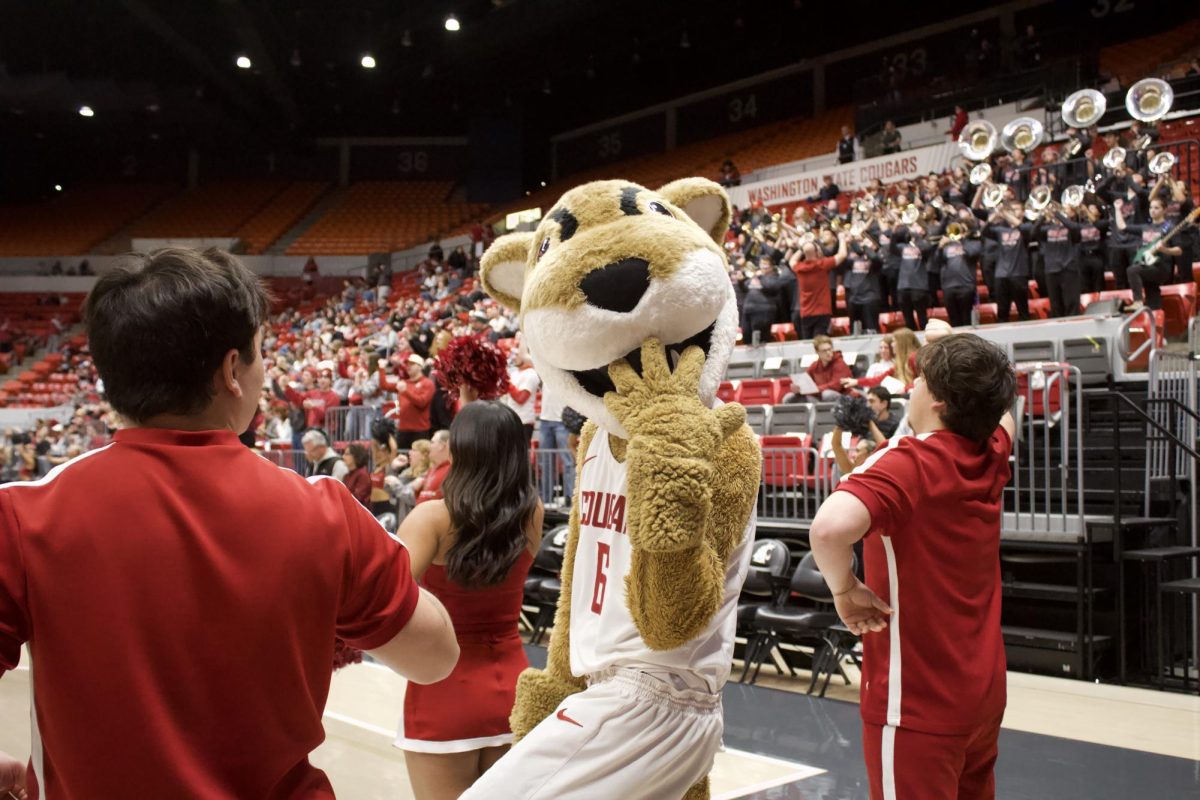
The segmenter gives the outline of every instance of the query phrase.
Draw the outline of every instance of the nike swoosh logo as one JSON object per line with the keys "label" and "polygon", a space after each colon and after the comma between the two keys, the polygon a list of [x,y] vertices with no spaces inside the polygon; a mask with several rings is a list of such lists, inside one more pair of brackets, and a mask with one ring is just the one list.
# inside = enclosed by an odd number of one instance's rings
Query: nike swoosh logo
{"label": "nike swoosh logo", "polygon": [[562,721],[575,725],[579,727],[583,727],[582,724],[566,715],[566,709],[561,709],[556,713],[556,718]]}

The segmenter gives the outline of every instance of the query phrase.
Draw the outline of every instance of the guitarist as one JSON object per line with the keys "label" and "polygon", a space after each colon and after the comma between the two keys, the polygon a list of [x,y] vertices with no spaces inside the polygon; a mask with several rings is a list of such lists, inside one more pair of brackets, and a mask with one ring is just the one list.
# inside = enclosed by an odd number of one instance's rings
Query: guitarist
{"label": "guitarist", "polygon": [[1140,257],[1128,270],[1128,277],[1133,296],[1133,303],[1126,307],[1124,311],[1136,311],[1146,306],[1156,310],[1161,308],[1161,295],[1160,286],[1170,281],[1174,271],[1174,259],[1183,253],[1179,246],[1160,241],[1172,228],[1165,216],[1165,202],[1156,196],[1149,204],[1150,222],[1145,224],[1132,224],[1126,222],[1121,212],[1124,201],[1119,199],[1113,202],[1117,212],[1115,219],[1118,230],[1134,234],[1141,247],[1152,246],[1147,253],[1157,256],[1153,264],[1143,263]]}

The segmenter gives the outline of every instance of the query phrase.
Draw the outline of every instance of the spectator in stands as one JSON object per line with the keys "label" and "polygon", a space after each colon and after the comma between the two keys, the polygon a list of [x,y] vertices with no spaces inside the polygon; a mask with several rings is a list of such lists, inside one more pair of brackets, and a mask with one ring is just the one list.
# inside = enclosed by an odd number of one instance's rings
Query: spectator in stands
{"label": "spectator in stands", "polygon": [[731,160],[726,159],[721,166],[718,182],[726,188],[740,185],[741,181],[740,172]]}
{"label": "spectator in stands", "polygon": [[468,259],[464,247],[458,244],[447,259],[447,265],[460,274],[466,271],[468,264]]}
{"label": "spectator in stands", "polygon": [[398,455],[390,464],[390,473],[385,479],[385,486],[393,498],[398,523],[402,521],[416,504],[430,466],[429,456],[432,444],[430,440],[422,439],[414,442],[407,454]]}
{"label": "spectator in stands", "polygon": [[[0,526],[0,671],[15,669],[25,642],[37,642],[37,733],[34,766],[42,797],[125,797],[333,795],[327,776],[309,764],[310,750],[323,739],[321,716],[329,688],[332,642],[339,635],[418,683],[441,680],[457,661],[458,649],[444,609],[412,581],[407,550],[389,538],[337,481],[305,481],[248,452],[237,440],[256,410],[265,375],[261,349],[269,299],[257,277],[227,253],[173,248],[135,256],[105,273],[87,298],[87,337],[112,405],[128,423],[111,446],[71,463],[42,485],[0,490],[5,525]],[[129,723],[114,736],[113,720]]]}
{"label": "spectator in stands", "polygon": [[396,393],[398,414],[397,443],[401,449],[408,449],[415,440],[428,437],[430,429],[430,407],[435,389],[433,382],[424,373],[425,361],[419,355],[410,354],[404,363],[407,379],[394,382],[383,372],[384,364],[380,365],[380,385],[384,390]]}
{"label": "spectator in stands", "polygon": [[764,258],[765,264],[759,266],[749,265],[740,275],[738,284],[742,300],[741,325],[743,342],[747,344],[765,343],[771,340],[771,327],[778,318],[779,310],[778,295],[781,289],[781,283],[768,259]]}
{"label": "spectator in stands", "polygon": [[838,141],[836,150],[838,163],[841,164],[852,163],[856,158],[856,150],[857,142],[849,126],[842,126],[841,131],[841,137]]}
{"label": "spectator in stands", "polygon": [[893,120],[889,119],[885,123],[882,133],[881,139],[882,153],[885,155],[897,153],[901,150],[902,144],[902,138],[901,133],[896,127]]}
{"label": "spectator in stands", "polygon": [[1032,226],[1023,221],[1023,205],[1014,201],[1002,210],[998,209],[983,227],[982,235],[999,243],[996,278],[997,320],[1002,323],[1008,321],[1011,307],[1015,303],[1019,319],[1024,321],[1029,319],[1028,297],[1030,272],[1028,247]]}
{"label": "spectator in stands", "polygon": [[1017,49],[1020,69],[1028,71],[1040,67],[1042,63],[1042,43],[1040,38],[1037,34],[1033,24],[1028,24],[1024,36],[1019,40]]}
{"label": "spectator in stands", "polygon": [[827,334],[833,309],[829,288],[828,274],[842,264],[847,256],[847,235],[843,233],[838,236],[838,248],[834,256],[820,257],[816,243],[806,242],[794,256],[790,266],[796,275],[800,297],[801,328],[797,333],[801,340]]}
{"label": "spectator in stands", "polygon": [[429,451],[429,469],[422,481],[421,488],[416,501],[418,505],[424,502],[442,498],[442,484],[451,467],[449,444],[449,430],[439,430],[432,435]]}
{"label": "spectator in stands", "polygon": [[844,440],[846,432],[835,426],[831,434],[830,443],[834,458],[839,474],[839,482],[864,463],[877,446],[876,442],[872,441],[865,437],[859,437],[855,445],[853,459],[846,453]]}
{"label": "spectator in stands", "polygon": [[398,446],[395,440],[394,427],[389,419],[379,418],[372,423],[370,445],[371,469],[370,476],[371,484],[370,503],[369,507],[374,515],[378,515],[393,510],[393,503],[386,482],[392,463],[398,454]]}
{"label": "spectator in stands", "polygon": [[885,440],[893,436],[900,422],[900,418],[891,413],[891,393],[885,386],[872,386],[867,393],[867,404],[875,416],[873,423]]}
{"label": "spectator in stands", "polygon": [[814,383],[818,394],[810,395],[811,399],[830,402],[835,400],[843,394],[851,393],[852,389],[843,384],[843,380],[853,377],[849,367],[845,362],[840,351],[835,351],[832,340],[827,335],[818,335],[812,340],[818,357],[816,361],[808,367],[807,373]]}
{"label": "spectator in stands", "polygon": [[312,428],[305,432],[300,440],[308,463],[310,476],[330,476],[340,481],[344,479],[349,470],[347,465],[330,446],[327,435],[322,429]]}
{"label": "spectator in stands", "polygon": [[536,397],[541,382],[527,353],[519,349],[514,355],[515,372],[511,375],[510,386],[505,402],[517,415],[525,429],[527,444],[531,443],[537,417],[535,409]]}
{"label": "spectator in stands", "polygon": [[[939,243],[934,264],[939,273],[944,302],[951,325],[956,327],[970,324],[977,291],[976,270],[982,251],[982,241],[969,236],[952,238],[944,233]],[[969,229],[971,220],[960,218],[960,224]]]}
{"label": "spectator in stands", "polygon": [[354,498],[366,508],[371,509],[371,478],[368,472],[369,457],[366,447],[356,442],[348,444],[342,456],[348,471],[340,478]]}
{"label": "spectator in stands", "polygon": [[871,387],[879,385],[885,378],[893,375],[895,371],[894,356],[894,337],[890,334],[885,334],[880,340],[875,361],[869,366],[865,376],[859,379],[853,378],[843,379],[843,386],[848,388],[861,387]]}
{"label": "spectator in stands", "polygon": [[435,240],[430,247],[428,254],[428,260],[436,265],[440,265],[444,257],[444,252],[440,242]]}
{"label": "spectator in stands", "polygon": [[947,132],[952,141],[956,141],[961,133],[969,123],[969,118],[965,108],[961,105],[955,105],[953,117],[951,119],[951,126]]}
{"label": "spectator in stands", "polygon": [[902,226],[894,230],[891,237],[891,249],[900,259],[898,286],[901,308],[906,324],[910,329],[919,330],[924,328],[928,318],[928,307],[930,302],[929,279],[925,261],[935,248],[926,238],[925,231],[919,224],[910,227]]}
{"label": "spectator in stands", "polygon": [[894,377],[905,385],[906,389],[911,386],[916,377],[916,357],[921,345],[920,341],[914,332],[910,329],[902,327],[892,332],[894,344]]}
{"label": "spectator in stands", "polygon": [[558,395],[549,386],[544,386],[542,390],[541,408],[538,425],[539,445],[542,452],[559,451],[558,458],[562,468],[563,493],[565,505],[569,507],[573,500],[573,494],[575,474],[575,464],[574,449],[570,443],[570,433],[563,420],[564,405]]}
{"label": "spectator in stands", "polygon": [[[1165,203],[1161,198],[1155,198],[1150,203],[1150,223],[1139,225],[1126,223],[1120,212],[1116,217],[1117,228],[1123,232],[1131,232],[1140,246],[1154,244],[1150,252],[1158,256],[1155,264],[1137,264],[1128,268],[1128,276],[1132,293],[1133,302],[1124,309],[1128,311],[1136,311],[1146,307],[1156,310],[1162,307],[1160,286],[1169,281],[1174,271],[1174,258],[1182,255],[1182,248],[1173,242],[1164,245],[1160,240],[1172,227],[1165,217]],[[1120,210],[1123,201],[1118,200],[1113,203]]]}
{"label": "spectator in stands", "polygon": [[826,203],[832,200],[836,201],[840,193],[840,189],[834,181],[832,174],[826,174],[823,178],[823,184],[816,194],[807,198],[808,202],[813,203]]}

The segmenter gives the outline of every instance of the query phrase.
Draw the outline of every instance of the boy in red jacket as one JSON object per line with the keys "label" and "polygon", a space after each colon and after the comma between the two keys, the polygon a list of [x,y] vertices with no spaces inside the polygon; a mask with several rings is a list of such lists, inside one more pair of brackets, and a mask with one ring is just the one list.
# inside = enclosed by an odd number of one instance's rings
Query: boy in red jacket
{"label": "boy in red jacket", "polygon": [[837,400],[842,394],[854,392],[852,388],[844,384],[844,379],[852,379],[852,372],[844,360],[840,352],[835,352],[832,341],[829,336],[819,335],[812,339],[819,359],[808,367],[807,372],[817,386],[818,394],[810,396],[814,399],[828,402]]}
{"label": "boy in red jacket", "polygon": [[401,451],[410,449],[413,442],[419,439],[428,438],[430,430],[430,407],[435,391],[435,385],[423,372],[425,361],[419,355],[411,354],[405,363],[408,380],[393,381],[387,376],[385,363],[380,363],[380,385],[382,389],[397,393],[398,416],[397,433],[397,444]]}

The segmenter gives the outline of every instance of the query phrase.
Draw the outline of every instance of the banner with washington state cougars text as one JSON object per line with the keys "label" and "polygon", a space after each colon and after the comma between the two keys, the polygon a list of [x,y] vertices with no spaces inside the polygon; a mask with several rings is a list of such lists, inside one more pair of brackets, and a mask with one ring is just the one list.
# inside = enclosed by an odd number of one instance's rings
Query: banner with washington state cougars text
{"label": "banner with washington state cougars text", "polygon": [[822,186],[825,176],[830,175],[842,192],[853,192],[865,189],[874,178],[886,184],[905,179],[915,179],[933,172],[939,173],[951,166],[960,153],[956,143],[948,143],[909,150],[893,154],[768,179],[727,189],[732,203],[740,208],[745,208],[760,200],[767,207],[791,205],[816,195]]}

